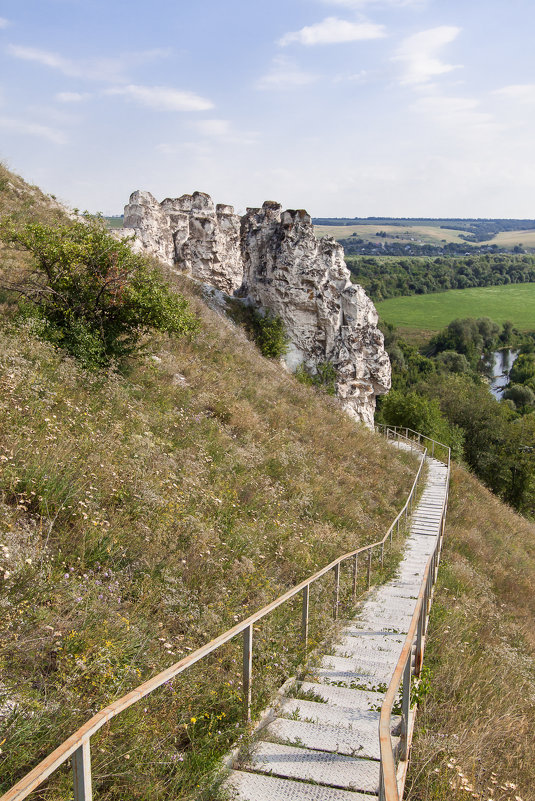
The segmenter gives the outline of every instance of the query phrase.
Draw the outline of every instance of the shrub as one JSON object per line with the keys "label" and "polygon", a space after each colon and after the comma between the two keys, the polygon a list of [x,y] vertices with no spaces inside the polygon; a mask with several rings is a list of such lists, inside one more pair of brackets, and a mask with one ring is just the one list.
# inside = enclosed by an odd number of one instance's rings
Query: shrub
{"label": "shrub", "polygon": [[317,363],[316,372],[313,372],[302,364],[296,370],[295,375],[300,382],[308,386],[314,386],[333,396],[336,394],[336,382],[337,376],[335,367],[330,361]]}
{"label": "shrub", "polygon": [[513,401],[516,408],[531,407],[535,406],[535,394],[528,386],[520,384],[511,384],[505,391],[503,395],[504,399]]}
{"label": "shrub", "polygon": [[280,358],[287,352],[289,340],[282,319],[269,310],[261,311],[236,299],[229,299],[227,303],[229,316],[238,324],[243,326],[247,334],[256,344],[263,355],[269,358]]}
{"label": "shrub", "polygon": [[263,314],[253,309],[252,322],[254,339],[260,350],[263,355],[270,358],[280,358],[287,352],[288,346],[288,339],[282,319],[268,310]]}
{"label": "shrub", "polygon": [[151,329],[182,335],[194,333],[199,325],[186,299],[170,290],[158,269],[144,256],[132,254],[127,239],[117,240],[108,233],[100,219],[87,218],[54,225],[30,223],[19,226],[8,220],[0,227],[0,237],[6,242],[29,252],[33,257],[33,271],[25,274],[22,280],[9,286],[24,298],[21,308],[26,315],[37,320],[36,330],[40,336],[65,349],[86,367],[95,369],[118,362],[140,350],[140,338]]}
{"label": "shrub", "polygon": [[442,413],[438,401],[413,392],[405,392],[394,390],[387,395],[382,404],[380,415],[381,421],[389,425],[407,427],[439,441],[451,447],[453,457],[458,458],[462,452],[463,435],[461,429],[457,426],[449,423]]}

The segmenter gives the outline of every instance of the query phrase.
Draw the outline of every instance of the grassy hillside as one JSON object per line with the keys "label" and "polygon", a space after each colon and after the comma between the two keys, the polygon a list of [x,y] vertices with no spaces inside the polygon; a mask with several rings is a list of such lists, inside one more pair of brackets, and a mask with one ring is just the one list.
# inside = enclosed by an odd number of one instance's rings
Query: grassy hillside
{"label": "grassy hillside", "polygon": [[535,525],[514,513],[464,470],[456,468],[453,472],[445,547],[432,611],[428,645],[425,659],[431,688],[418,714],[407,796],[408,801],[464,801],[468,798],[498,801],[532,801],[535,797],[535,747],[533,739],[533,722],[535,711],[535,639],[533,623],[535,615]]}
{"label": "grassy hillside", "polygon": [[379,315],[383,319],[399,328],[400,332],[412,339],[417,338],[418,332],[422,332],[421,340],[428,339],[430,334],[447,326],[453,319],[469,317],[489,317],[499,323],[509,320],[521,331],[535,330],[535,284],[507,284],[509,285],[471,288],[431,294],[392,298],[376,304]]}
{"label": "grassy hillside", "polygon": [[[315,232],[317,237],[331,236],[337,239],[345,239],[353,235],[367,242],[395,241],[442,245],[449,242],[462,243],[461,231],[441,228],[437,225],[412,225],[402,226],[381,223],[377,225],[361,224],[340,226],[332,225],[315,225]],[[385,233],[386,237],[377,237],[378,233]],[[512,244],[517,244],[517,240]]]}
{"label": "grassy hillside", "polygon": [[378,218],[370,220],[330,220],[326,218],[314,227],[318,237],[331,236],[342,241],[354,235],[366,242],[398,242],[426,244],[441,246],[448,243],[489,245],[495,245],[499,248],[511,249],[518,245],[530,251],[535,247],[535,231],[532,220],[445,220],[406,219],[394,220],[387,218]]}
{"label": "grassy hillside", "polygon": [[[187,281],[181,285],[202,321],[196,339],[174,340],[163,335],[149,339],[149,356],[131,364],[127,374],[89,373],[11,320],[11,299],[4,294],[0,332],[0,568],[2,587],[0,623],[0,708],[4,716],[0,790],[6,790],[95,711],[279,595],[282,591],[340,554],[379,537],[400,508],[413,480],[415,460],[392,451],[380,438],[350,421],[330,399],[300,384],[278,364],[265,359],[226,318],[208,308]],[[240,640],[199,665],[105,727],[93,741],[95,795],[103,799],[197,797],[218,757],[244,732],[241,722]],[[257,712],[303,656],[288,633],[300,629],[299,599],[256,629],[253,706]],[[327,577],[311,596],[313,642],[327,634],[332,598],[332,577]],[[5,187],[2,208],[37,217],[53,214],[43,198],[29,203],[22,183],[20,196]],[[68,796],[71,778],[67,767],[35,796],[50,801]],[[4,275],[24,269],[25,259],[4,249],[0,255]]]}

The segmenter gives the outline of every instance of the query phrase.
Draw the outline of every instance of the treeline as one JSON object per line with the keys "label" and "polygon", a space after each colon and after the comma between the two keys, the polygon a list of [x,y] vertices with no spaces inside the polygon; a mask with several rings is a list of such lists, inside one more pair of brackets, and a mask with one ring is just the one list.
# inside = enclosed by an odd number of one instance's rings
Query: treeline
{"label": "treeline", "polygon": [[[531,517],[535,517],[535,333],[522,335],[509,323],[500,326],[487,318],[455,320],[420,350],[400,339],[392,326],[383,324],[385,343],[391,359],[393,372],[392,391],[379,401],[377,421],[412,428],[449,445],[455,458],[463,460],[488,487],[517,510]],[[511,383],[500,400],[495,399],[489,389],[484,354],[505,346],[518,348],[521,352],[510,373]]]}
{"label": "treeline", "polygon": [[465,257],[407,258],[356,256],[346,256],[346,262],[354,282],[361,284],[374,301],[379,301],[394,297],[437,292],[453,289],[459,289],[516,283],[524,283],[535,282],[535,255],[497,255],[485,254]]}
{"label": "treeline", "polygon": [[501,231],[526,230],[535,228],[535,220],[531,219],[474,218],[400,218],[386,217],[322,218],[312,218],[313,225],[348,225],[379,225],[384,224],[402,226],[411,226],[431,224],[435,227],[467,232],[476,234],[483,239],[488,239]]}

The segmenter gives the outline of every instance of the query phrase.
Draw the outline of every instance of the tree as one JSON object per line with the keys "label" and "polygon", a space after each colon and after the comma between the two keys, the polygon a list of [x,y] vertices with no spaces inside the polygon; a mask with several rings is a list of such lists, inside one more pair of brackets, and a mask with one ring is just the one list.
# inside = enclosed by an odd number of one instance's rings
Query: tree
{"label": "tree", "polygon": [[198,321],[185,298],[170,289],[159,270],[144,256],[133,254],[126,239],[117,240],[107,232],[102,221],[87,216],[83,219],[53,226],[30,222],[18,228],[12,221],[5,221],[0,228],[0,236],[4,241],[27,251],[33,256],[33,269],[19,282],[8,287],[22,295],[24,313],[37,319],[39,335],[68,351],[86,367],[94,369],[116,363],[139,351],[141,336],[151,329],[182,335],[194,333],[198,327]]}
{"label": "tree", "polygon": [[521,384],[510,384],[502,395],[504,399],[513,401],[517,409],[525,409],[530,410],[529,407],[532,409],[535,404],[535,394],[529,386]]}
{"label": "tree", "polygon": [[410,428],[451,447],[453,455],[458,458],[462,450],[462,435],[460,429],[454,425],[450,425],[443,415],[437,400],[427,398],[415,392],[405,392],[394,390],[387,395],[382,404],[380,415],[383,422],[390,425]]}

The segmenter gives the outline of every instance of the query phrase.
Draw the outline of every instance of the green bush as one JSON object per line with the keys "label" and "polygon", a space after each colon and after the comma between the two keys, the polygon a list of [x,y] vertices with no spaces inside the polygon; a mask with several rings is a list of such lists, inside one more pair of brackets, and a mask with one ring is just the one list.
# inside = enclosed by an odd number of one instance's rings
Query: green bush
{"label": "green bush", "polygon": [[443,414],[437,400],[428,398],[415,392],[405,392],[397,390],[392,390],[383,401],[378,419],[379,421],[390,425],[410,428],[447,445],[452,449],[453,458],[459,458],[462,453],[463,437],[462,430],[456,425],[449,423]]}
{"label": "green bush", "polygon": [[33,270],[17,283],[9,286],[23,298],[21,308],[24,315],[36,320],[35,331],[43,338],[63,348],[88,368],[95,369],[119,362],[139,351],[141,337],[150,329],[181,335],[192,334],[198,329],[198,321],[190,309],[186,299],[170,290],[159,270],[144,256],[132,254],[127,239],[117,240],[107,232],[101,220],[88,217],[84,219],[56,225],[33,223],[18,226],[8,219],[0,227],[0,238],[7,243],[27,251],[33,256]]}
{"label": "green bush", "polygon": [[337,376],[335,367],[331,362],[326,361],[318,363],[315,373],[308,369],[302,364],[296,370],[295,375],[300,382],[308,386],[314,386],[333,396],[336,394],[336,382]]}
{"label": "green bush", "polygon": [[253,335],[255,341],[263,355],[269,358],[280,358],[287,352],[288,346],[288,339],[282,319],[268,310],[263,314],[253,309],[252,319]]}
{"label": "green bush", "polygon": [[227,303],[229,316],[238,324],[243,326],[249,338],[253,340],[263,355],[269,358],[281,358],[288,350],[288,338],[283,321],[279,316],[274,314],[269,310],[263,312],[237,299],[229,299]]}

